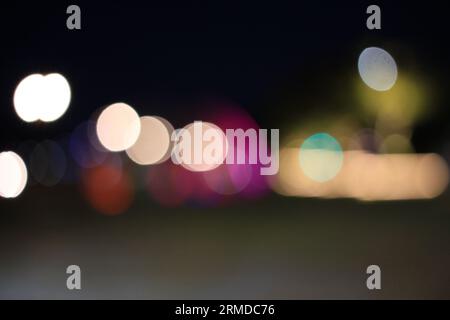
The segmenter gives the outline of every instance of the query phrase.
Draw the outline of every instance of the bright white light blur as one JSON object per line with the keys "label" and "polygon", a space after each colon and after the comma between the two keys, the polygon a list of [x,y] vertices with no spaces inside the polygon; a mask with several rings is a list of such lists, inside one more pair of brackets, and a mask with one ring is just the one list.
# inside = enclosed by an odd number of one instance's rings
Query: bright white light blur
{"label": "bright white light blur", "polygon": [[135,110],[130,106],[124,103],[115,103],[103,110],[98,119],[96,129],[98,137],[102,145],[107,149],[114,152],[123,151],[133,146],[136,142],[139,136],[141,129],[141,124],[139,116]]}
{"label": "bright white light blur", "polygon": [[371,88],[378,91],[387,91],[393,87],[397,79],[398,72],[396,63],[392,56],[386,51],[380,48],[374,47],[364,49],[359,57],[358,66],[359,73],[363,81]]}
{"label": "bright white light blur", "polygon": [[70,87],[66,79],[62,75],[54,73],[55,74],[50,74],[44,77],[45,82],[45,94],[42,111],[40,115],[40,120],[47,122],[51,122],[56,120],[60,118],[66,111],[70,103],[71,97],[71,92]]}
{"label": "bright white light blur", "polygon": [[157,117],[145,116],[140,118],[141,129],[140,134],[135,144],[130,148],[126,150],[127,155],[136,163],[142,165],[149,165],[163,162],[170,157],[171,141],[171,136],[173,129],[169,122],[164,119]]}
{"label": "bright white light blur", "polygon": [[25,164],[19,155],[10,151],[0,153],[0,196],[6,198],[14,198],[21,194],[24,189],[26,185],[28,176],[27,171]]}
{"label": "bright white light blur", "polygon": [[27,122],[31,122],[39,120],[39,111],[42,107],[41,105],[42,101],[43,83],[43,75],[37,74],[32,74],[21,81],[17,87],[15,91],[14,98],[14,104],[16,112],[21,119]]}
{"label": "bright white light blur", "polygon": [[16,112],[21,119],[27,122],[31,122],[39,120],[46,122],[51,122],[56,120],[64,114],[69,106],[71,98],[71,92],[70,87],[65,77],[60,74],[54,73],[45,76],[41,74],[33,74],[23,79],[16,88],[14,95],[14,104]]}

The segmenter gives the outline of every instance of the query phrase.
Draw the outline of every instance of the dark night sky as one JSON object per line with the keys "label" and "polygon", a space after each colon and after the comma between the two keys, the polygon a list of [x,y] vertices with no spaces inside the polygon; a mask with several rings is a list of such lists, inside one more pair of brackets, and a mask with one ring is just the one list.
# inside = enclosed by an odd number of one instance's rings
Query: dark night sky
{"label": "dark night sky", "polygon": [[[449,52],[445,3],[440,1],[426,6],[409,2],[381,3],[383,30],[369,32],[365,27],[365,10],[369,2],[299,1],[288,3],[231,3],[201,2],[177,4],[173,2],[155,3],[148,1],[91,1],[76,2],[82,9],[82,31],[70,31],[66,29],[66,8],[71,3],[46,4],[42,2],[6,4],[2,3],[0,27],[2,37],[0,89],[0,116],[2,120],[2,147],[15,147],[20,140],[32,138],[49,138],[72,131],[74,127],[104,105],[117,101],[125,101],[133,105],[139,112],[165,116],[176,125],[182,125],[192,120],[196,103],[206,97],[217,97],[236,102],[249,111],[263,125],[277,128],[280,124],[273,115],[274,111],[265,109],[265,99],[272,96],[293,77],[299,81],[307,82],[314,65],[324,63],[337,70],[343,62],[354,63],[363,45],[378,45],[379,39],[401,43],[414,50],[414,56],[428,64],[422,68],[440,82],[449,68]],[[36,72],[59,72],[65,75],[71,84],[73,97],[69,110],[61,120],[43,127],[21,123],[13,111],[12,96],[16,85],[24,76]],[[420,125],[415,142],[427,149],[427,141],[446,135],[444,122],[449,118],[446,108],[440,107],[441,116]],[[448,99],[439,103],[447,104]]]}

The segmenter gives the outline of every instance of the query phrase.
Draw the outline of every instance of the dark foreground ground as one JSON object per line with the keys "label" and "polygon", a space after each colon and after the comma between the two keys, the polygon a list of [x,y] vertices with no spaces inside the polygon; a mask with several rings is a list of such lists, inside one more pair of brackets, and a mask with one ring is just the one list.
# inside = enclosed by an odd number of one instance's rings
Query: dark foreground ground
{"label": "dark foreground ground", "polygon": [[[37,298],[64,299],[93,298],[182,299],[298,299],[323,298],[327,299],[418,298],[450,298],[450,231],[449,197],[445,195],[438,199],[430,201],[379,203],[364,203],[348,200],[316,200],[283,198],[274,195],[255,202],[244,202],[221,208],[192,208],[167,209],[157,206],[143,193],[139,195],[131,209],[121,216],[109,217],[100,215],[89,207],[76,189],[65,187],[56,190],[33,188],[17,200],[0,202],[0,298]],[[366,289],[366,267],[372,264],[378,264],[382,270],[382,291],[373,292]],[[66,287],[66,267],[72,264],[80,265],[82,272],[82,291],[69,291]]]}

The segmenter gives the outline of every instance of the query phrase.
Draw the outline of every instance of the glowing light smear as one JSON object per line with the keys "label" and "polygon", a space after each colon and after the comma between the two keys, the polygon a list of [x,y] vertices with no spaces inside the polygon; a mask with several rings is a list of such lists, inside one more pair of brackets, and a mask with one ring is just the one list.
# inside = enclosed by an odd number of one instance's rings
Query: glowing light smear
{"label": "glowing light smear", "polygon": [[375,130],[366,128],[359,130],[350,137],[348,143],[348,149],[355,150],[363,150],[372,153],[379,153],[380,149],[382,138]]}
{"label": "glowing light smear", "polygon": [[404,135],[398,134],[393,134],[388,136],[383,140],[381,145],[380,150],[383,153],[410,153],[414,152],[414,149],[411,143],[410,138]]}
{"label": "glowing light smear", "polygon": [[142,165],[150,165],[160,163],[166,161],[170,156],[170,152],[172,147],[171,136],[173,129],[169,122],[161,118],[157,117],[144,116],[140,118],[141,128],[140,134],[135,144],[130,148],[126,150],[127,155],[136,163]]}
{"label": "glowing light smear", "polygon": [[10,151],[0,153],[0,196],[6,198],[14,198],[20,195],[24,189],[26,185],[28,176],[27,171],[25,164],[20,156],[15,153]]}
{"label": "glowing light smear", "polygon": [[358,67],[359,73],[363,81],[371,88],[378,91],[386,91],[392,88],[396,82],[398,73],[395,61],[388,52],[380,48],[375,47],[365,48],[360,55],[358,61]]}
{"label": "glowing light smear", "polygon": [[419,75],[403,72],[399,76],[394,87],[387,91],[381,92],[372,90],[358,80],[355,86],[355,95],[359,109],[370,120],[376,120],[375,128],[378,133],[384,136],[388,134],[397,133],[412,127],[414,123],[428,114],[432,113],[433,109],[432,103],[433,97],[429,83],[425,82],[424,78]]}
{"label": "glowing light smear", "polygon": [[381,155],[371,154],[359,151],[348,151],[343,154],[345,159],[342,169],[334,179],[323,183],[312,180],[305,175],[298,164],[298,150],[294,148],[285,148],[280,153],[280,171],[272,185],[273,189],[278,193],[291,196],[335,198],[354,198],[367,201],[421,199],[428,199],[437,197],[446,189],[449,179],[448,167],[445,161],[439,156],[435,154],[395,154]]}
{"label": "glowing light smear", "polygon": [[71,98],[71,89],[65,77],[60,74],[53,73],[45,76],[40,74],[33,74],[23,79],[16,88],[14,95],[14,105],[16,112],[21,119],[27,122],[31,122],[39,120],[46,122],[51,122],[57,120],[65,113],[69,106]]}
{"label": "glowing light smear", "polygon": [[84,171],[82,177],[83,187],[84,193],[87,199],[94,208],[105,215],[117,215],[126,211],[131,205],[134,198],[134,190],[133,185],[129,176],[126,172],[113,165],[104,164],[94,168],[85,170]]}
{"label": "glowing light smear", "polygon": [[[235,190],[239,190],[238,195],[245,198],[253,199],[262,197],[269,192],[266,178],[260,174],[261,168],[261,164],[256,164],[227,165],[228,169],[228,173],[233,183]],[[244,129],[242,130],[253,129],[257,130],[260,128],[256,121],[244,110],[235,104],[219,101],[213,101],[208,103],[207,107],[206,118],[214,123],[224,131],[227,129]],[[239,151],[243,151],[247,159],[249,155],[249,147],[247,143],[244,150],[237,150],[237,144],[234,144],[235,148],[234,152],[235,156]],[[228,140],[228,146],[233,145]],[[219,184],[215,187],[220,189]]]}
{"label": "glowing light smear", "polygon": [[222,196],[215,193],[209,188],[203,178],[203,174],[209,174],[219,169],[220,167],[211,171],[200,173],[187,170],[183,167],[168,161],[157,166],[150,167],[148,171],[147,180],[147,185],[150,196],[159,204],[166,207],[176,207],[185,204],[196,206],[207,206],[216,205],[223,202]]}
{"label": "glowing light smear", "polygon": [[211,171],[205,172],[203,175],[207,185],[214,191],[219,194],[224,195],[231,195],[239,193],[247,187],[251,180],[252,176],[252,168],[247,165],[225,164]]}
{"label": "glowing light smear", "polygon": [[167,162],[155,167],[150,168],[147,175],[147,182],[148,190],[152,198],[161,205],[168,207],[176,207],[188,201],[189,197],[194,193],[194,181],[190,179],[185,169],[170,162]]}
{"label": "glowing light smear", "polygon": [[139,136],[141,128],[141,125],[139,117],[136,111],[130,106],[124,103],[115,103],[103,110],[97,121],[97,135],[102,145],[108,150],[117,152],[119,151],[123,151],[131,147],[137,140]]}
{"label": "glowing light smear", "polygon": [[[69,145],[70,152],[72,156],[78,165],[83,168],[92,168],[101,164],[105,161],[108,156],[107,150],[101,146],[95,133],[95,127],[96,125],[94,121],[90,120],[81,124],[75,129],[70,138]],[[94,139],[96,143],[94,146]]]}

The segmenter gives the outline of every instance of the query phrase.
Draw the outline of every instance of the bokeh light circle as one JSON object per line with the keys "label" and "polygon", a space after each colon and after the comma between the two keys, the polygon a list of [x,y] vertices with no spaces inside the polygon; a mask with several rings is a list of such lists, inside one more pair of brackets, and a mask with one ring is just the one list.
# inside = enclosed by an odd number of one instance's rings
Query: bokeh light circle
{"label": "bokeh light circle", "polygon": [[65,113],[69,106],[71,98],[71,90],[68,82],[65,77],[57,73],[47,74],[49,75],[35,74],[30,75],[23,79],[18,85],[15,91],[13,100],[16,113],[23,120],[27,122],[31,122],[39,120],[46,122],[51,122],[57,120]]}
{"label": "bokeh light circle", "polygon": [[15,153],[11,151],[8,151],[0,153],[0,196],[6,198],[14,198],[20,195],[24,189],[26,185],[28,176],[26,167],[24,162],[20,156]]}
{"label": "bokeh light circle", "polygon": [[72,133],[69,142],[69,149],[73,158],[78,165],[83,168],[92,168],[101,164],[105,161],[110,153],[106,149],[102,147],[95,132],[96,125],[94,121],[90,120],[79,125]]}
{"label": "bokeh light circle", "polygon": [[[181,129],[182,140],[186,142],[186,138],[185,134],[190,137],[190,141],[184,147],[191,148],[190,159],[183,158],[181,165],[187,170],[195,172],[203,172],[212,170],[220,166],[225,160],[227,156],[228,146],[228,141],[224,132],[216,125],[212,123],[199,121],[192,123]],[[217,159],[217,161],[211,162],[204,158],[203,155],[209,150],[214,150],[212,149],[218,150]],[[219,138],[207,142],[201,141],[196,142],[197,139],[201,140],[204,135],[208,133]],[[199,161],[196,161],[195,157],[195,153],[199,153],[198,154]],[[199,128],[198,133],[196,128]],[[199,137],[196,135],[202,135]]]}
{"label": "bokeh light circle", "polygon": [[36,145],[30,155],[29,162],[30,173],[34,180],[42,185],[50,187],[58,184],[62,180],[66,173],[67,167],[67,158],[65,153],[58,143],[50,140],[46,140]]}
{"label": "bokeh light circle", "polygon": [[149,167],[146,181],[149,194],[152,198],[154,200],[161,205],[167,207],[177,207],[187,202],[194,192],[195,187],[195,180],[188,174],[193,174],[182,167],[174,164],[169,161],[157,166]]}
{"label": "bokeh light circle", "polygon": [[366,85],[375,90],[380,91],[387,91],[393,87],[397,79],[398,72],[396,63],[393,57],[386,51],[380,48],[374,47],[370,47],[363,50],[358,59],[358,68],[360,76]]}
{"label": "bokeh light circle", "polygon": [[134,186],[128,173],[115,165],[103,164],[94,168],[84,170],[82,176],[82,184],[86,198],[95,209],[106,215],[117,215],[122,213],[130,207],[134,198]]}
{"label": "bokeh light circle", "polygon": [[101,144],[110,151],[123,151],[131,147],[137,140],[140,134],[141,126],[139,116],[135,110],[130,106],[124,103],[115,103],[103,110],[97,121],[96,131]]}
{"label": "bokeh light circle", "polygon": [[242,164],[224,164],[213,170],[203,173],[204,179],[207,185],[215,192],[221,195],[229,195],[238,194],[248,186],[252,178],[252,168],[250,165]]}
{"label": "bokeh light circle", "polygon": [[42,110],[40,114],[40,120],[47,122],[51,122],[56,120],[62,116],[66,111],[70,103],[71,97],[71,92],[69,84],[64,76],[60,74],[54,73],[48,75],[44,77],[45,93],[43,106]]}
{"label": "bokeh light circle", "polygon": [[141,130],[138,138],[134,145],[126,150],[127,155],[136,163],[142,165],[148,165],[160,163],[166,160],[170,157],[171,145],[171,136],[173,129],[169,122],[159,117],[148,116],[140,117]]}
{"label": "bokeh light circle", "polygon": [[[225,132],[228,129],[241,129],[245,131],[251,129],[258,131],[260,127],[253,117],[245,110],[232,102],[217,100],[207,101],[204,107],[205,119],[215,124]],[[256,199],[262,197],[268,193],[267,176],[261,175],[262,164],[257,163],[255,164],[226,164],[229,169],[230,177],[239,192],[239,196],[248,199]],[[237,158],[237,154],[243,152],[247,160],[250,154],[250,144],[246,143],[245,146],[238,146],[237,141],[233,141],[233,137],[227,137],[228,147],[228,152],[227,156],[233,153],[235,158],[232,162],[236,163]]]}
{"label": "bokeh light circle", "polygon": [[342,149],[338,141],[330,135],[326,133],[318,133],[311,136],[304,141],[300,148],[299,159],[301,168],[305,175],[314,181],[319,182],[325,182],[334,178],[342,168],[344,157]]}
{"label": "bokeh light circle", "polygon": [[43,75],[37,74],[32,74],[23,79],[18,85],[15,91],[14,96],[14,104],[15,110],[17,114],[20,118],[26,122],[31,122],[39,120],[39,110],[41,106],[43,87],[42,83]]}

